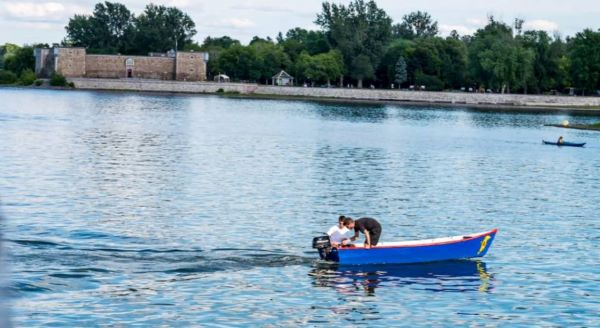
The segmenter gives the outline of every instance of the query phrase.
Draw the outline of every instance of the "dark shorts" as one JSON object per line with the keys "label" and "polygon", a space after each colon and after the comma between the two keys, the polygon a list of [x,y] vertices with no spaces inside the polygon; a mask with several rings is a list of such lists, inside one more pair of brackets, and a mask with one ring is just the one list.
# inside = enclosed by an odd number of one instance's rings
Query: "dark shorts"
{"label": "dark shorts", "polygon": [[371,242],[371,246],[375,246],[378,244],[382,231],[381,226],[375,228],[371,231],[369,231],[370,235]]}

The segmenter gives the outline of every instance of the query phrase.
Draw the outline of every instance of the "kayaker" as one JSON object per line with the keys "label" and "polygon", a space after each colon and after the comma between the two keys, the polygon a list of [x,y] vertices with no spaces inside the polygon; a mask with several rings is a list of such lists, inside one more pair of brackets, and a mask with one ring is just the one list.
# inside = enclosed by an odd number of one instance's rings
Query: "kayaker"
{"label": "kayaker", "polygon": [[557,144],[563,144],[564,142],[563,136],[560,136],[557,142]]}
{"label": "kayaker", "polygon": [[355,235],[351,237],[351,241],[357,240],[359,236],[359,232],[362,232],[365,236],[364,248],[371,248],[372,246],[376,246],[379,240],[382,230],[380,223],[376,220],[372,218],[366,217],[361,218],[357,220],[352,219],[348,217],[344,219],[344,226],[350,229],[354,229]]}
{"label": "kayaker", "polygon": [[329,235],[332,245],[332,246],[336,247],[341,245],[345,245],[350,243],[350,239],[344,235],[350,230],[344,226],[344,220],[347,218],[342,214],[338,219],[338,224],[333,226],[328,230],[327,234]]}

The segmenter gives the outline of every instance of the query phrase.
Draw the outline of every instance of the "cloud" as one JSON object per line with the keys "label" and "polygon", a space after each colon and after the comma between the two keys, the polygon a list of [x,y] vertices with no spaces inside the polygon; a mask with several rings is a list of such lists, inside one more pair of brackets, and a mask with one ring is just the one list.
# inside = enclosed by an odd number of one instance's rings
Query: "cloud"
{"label": "cloud", "polygon": [[11,2],[3,4],[3,11],[7,16],[19,19],[50,19],[62,16],[65,11],[65,7],[63,4],[55,2],[38,3],[26,2]]}
{"label": "cloud", "polygon": [[556,23],[552,21],[538,19],[538,20],[527,21],[525,22],[523,27],[527,30],[540,30],[549,31],[551,32],[556,31],[559,29],[559,25]]}
{"label": "cloud", "polygon": [[252,4],[239,4],[241,5],[232,6],[228,9],[233,10],[241,10],[245,11],[250,10],[262,12],[266,12],[277,13],[282,12],[286,13],[294,11],[294,10],[289,7],[284,7],[268,5]]}
{"label": "cloud", "polygon": [[245,18],[229,18],[227,19],[223,19],[217,22],[204,24],[205,26],[212,27],[230,28],[237,29],[244,29],[254,27],[257,25],[252,20]]}
{"label": "cloud", "polygon": [[456,25],[440,24],[439,26],[439,30],[440,34],[445,36],[450,35],[450,33],[454,30],[455,30],[461,35],[473,35],[476,30],[475,28],[471,28],[463,25]]}
{"label": "cloud", "polygon": [[167,0],[167,5],[170,6],[181,8],[187,7],[190,5],[190,1],[188,0],[169,0],[168,2]]}
{"label": "cloud", "polygon": [[53,30],[57,28],[61,28],[62,26],[63,25],[57,23],[41,22],[24,22],[19,24],[19,26],[29,29],[44,30]]}
{"label": "cloud", "polygon": [[[76,5],[66,5],[56,2],[42,2],[38,3],[34,2],[16,2],[6,2],[0,5],[0,16],[4,17],[9,21],[14,21],[19,23],[28,22],[63,23],[71,16],[76,13],[85,13],[90,10]],[[44,28],[48,28],[46,25]]]}
{"label": "cloud", "polygon": [[489,22],[485,19],[475,18],[470,18],[465,21],[470,25],[479,26],[484,26]]}

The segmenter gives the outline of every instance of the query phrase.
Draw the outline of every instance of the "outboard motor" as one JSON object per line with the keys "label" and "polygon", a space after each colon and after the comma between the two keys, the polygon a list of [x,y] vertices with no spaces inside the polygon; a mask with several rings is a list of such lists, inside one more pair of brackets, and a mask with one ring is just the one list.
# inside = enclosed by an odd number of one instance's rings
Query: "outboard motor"
{"label": "outboard motor", "polygon": [[336,248],[332,248],[331,241],[328,235],[326,233],[325,235],[313,238],[312,247],[318,250],[321,260],[332,261],[339,261],[338,253]]}
{"label": "outboard motor", "polygon": [[313,240],[312,247],[316,249],[322,249],[329,248],[331,247],[331,243],[330,238],[328,235],[325,235],[321,236],[313,238]]}

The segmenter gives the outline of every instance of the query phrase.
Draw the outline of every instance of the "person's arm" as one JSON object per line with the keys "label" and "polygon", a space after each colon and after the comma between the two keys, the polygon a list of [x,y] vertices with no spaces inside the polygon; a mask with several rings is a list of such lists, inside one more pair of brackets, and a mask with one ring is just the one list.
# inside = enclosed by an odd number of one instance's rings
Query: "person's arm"
{"label": "person's arm", "polygon": [[371,243],[370,234],[368,230],[365,230],[364,234],[365,234],[366,239],[365,244],[365,248],[369,248],[371,247]]}
{"label": "person's arm", "polygon": [[358,240],[359,234],[358,230],[355,230],[355,232],[354,236],[350,238],[351,241],[355,241],[357,238]]}

